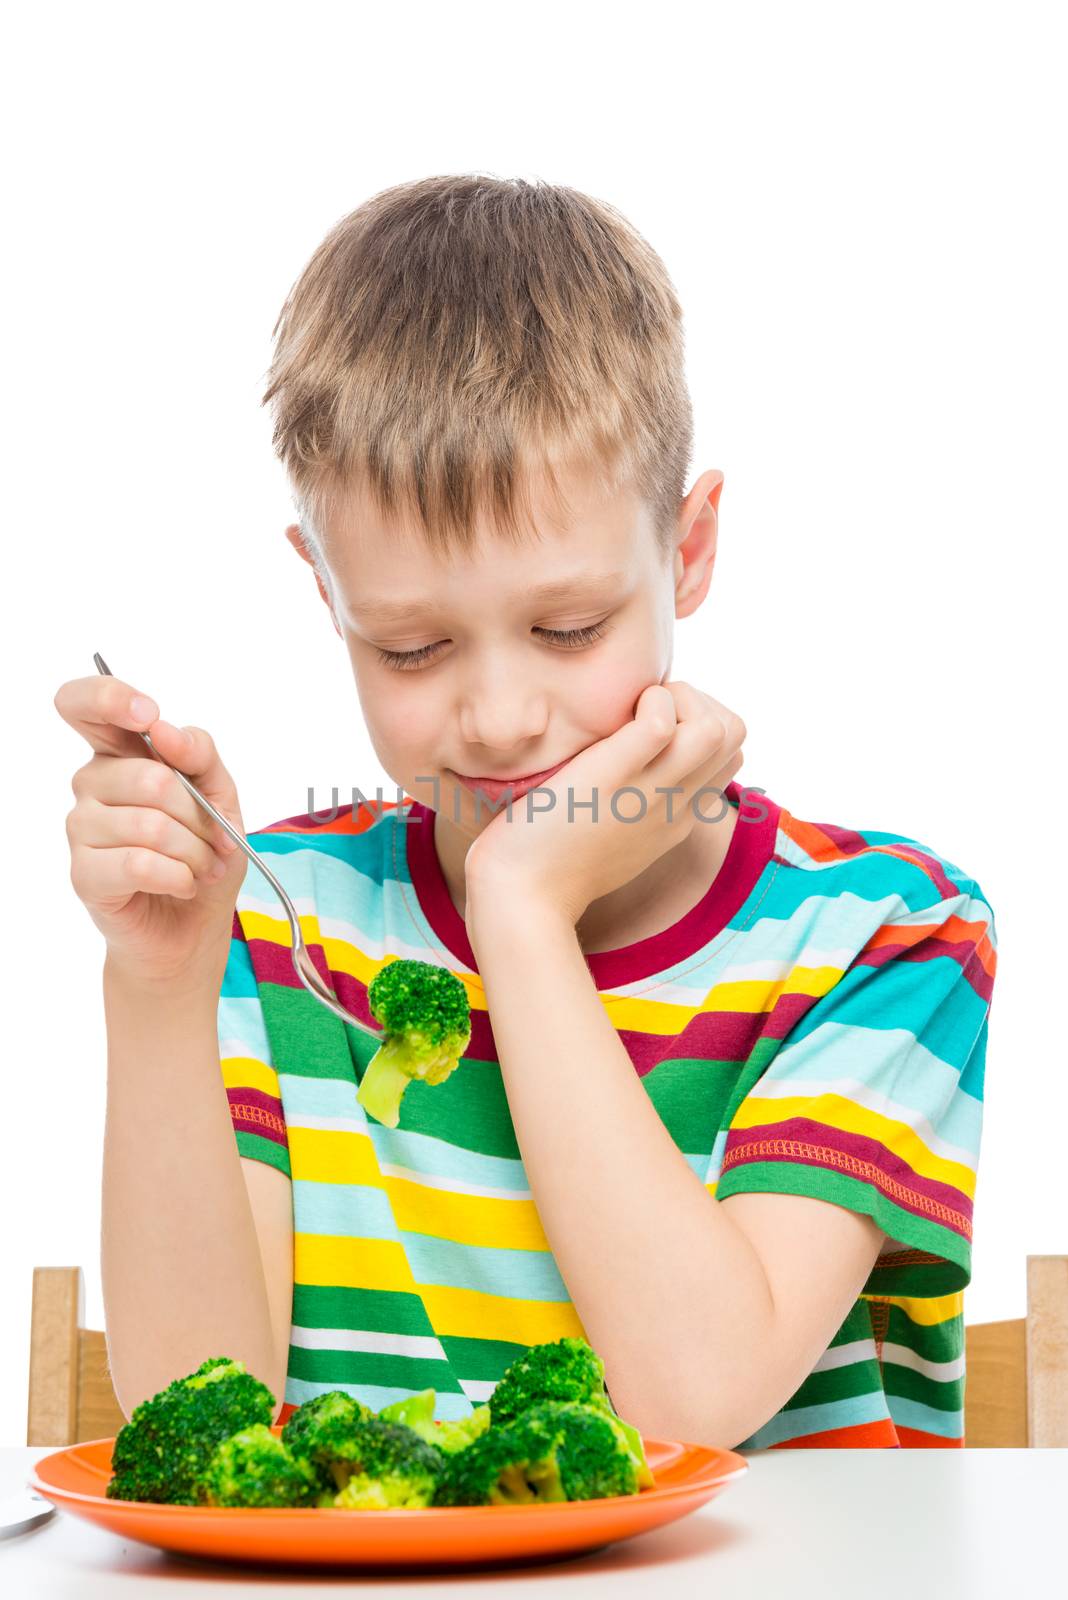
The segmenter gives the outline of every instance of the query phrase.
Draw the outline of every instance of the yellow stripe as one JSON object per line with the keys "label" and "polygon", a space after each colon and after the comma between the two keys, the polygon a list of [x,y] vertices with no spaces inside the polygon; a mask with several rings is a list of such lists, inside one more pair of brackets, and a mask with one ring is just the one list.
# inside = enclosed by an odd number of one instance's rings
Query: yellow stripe
{"label": "yellow stripe", "polygon": [[731,1128],[755,1128],[800,1117],[821,1121],[846,1133],[858,1133],[879,1142],[908,1162],[918,1175],[953,1186],[970,1198],[974,1198],[976,1175],[971,1167],[935,1156],[910,1126],[899,1120],[884,1116],[837,1094],[829,1092],[820,1095],[768,1098],[751,1093],[736,1111]]}
{"label": "yellow stripe", "polygon": [[929,1327],[950,1320],[961,1314],[963,1309],[963,1290],[939,1297],[906,1297],[870,1294],[863,1294],[860,1298],[871,1301],[886,1301],[900,1308],[912,1323]]}
{"label": "yellow stripe", "polygon": [[416,1293],[417,1289],[402,1245],[395,1241],[296,1232],[294,1236],[294,1279],[301,1284],[315,1286],[353,1288]]}
{"label": "yellow stripe", "polygon": [[277,1074],[271,1067],[256,1058],[238,1057],[228,1057],[221,1060],[223,1080],[226,1088],[253,1088],[280,1099],[280,1089]]}
{"label": "yellow stripe", "polygon": [[364,1185],[386,1193],[399,1230],[424,1234],[460,1244],[498,1248],[548,1251],[550,1247],[532,1199],[511,1200],[473,1196],[381,1173],[371,1139],[367,1134],[336,1130],[316,1130],[290,1126],[288,1134],[292,1171],[298,1179],[335,1184]]}
{"label": "yellow stripe", "polygon": [[566,1336],[585,1338],[585,1332],[571,1302],[543,1302],[495,1296],[472,1290],[433,1285],[420,1286],[420,1293],[435,1331],[440,1336],[493,1339],[524,1344],[551,1342]]}
{"label": "yellow stripe", "polygon": [[480,1291],[415,1283],[401,1245],[390,1241],[296,1233],[294,1240],[294,1280],[302,1285],[407,1292],[421,1296],[435,1333],[442,1336],[498,1339],[520,1343],[550,1342],[565,1336],[585,1337],[583,1327],[571,1302],[545,1302],[491,1295]]}
{"label": "yellow stripe", "polygon": [[[382,967],[395,958],[391,956],[385,962],[370,958],[346,940],[321,934],[317,913],[300,915],[299,922],[306,944],[321,946],[330,970],[347,973],[366,987]],[[247,938],[264,940],[286,949],[292,949],[292,933],[287,920],[280,920],[266,914],[239,908],[241,921]],[[453,973],[464,984],[472,1010],[487,1010],[484,992],[477,980],[471,980],[466,973]]]}
{"label": "yellow stripe", "polygon": [[818,968],[795,967],[779,980],[743,980],[720,983],[712,988],[699,1005],[687,1005],[667,1000],[653,1000],[637,997],[606,995],[604,999],[613,1023],[617,1028],[666,1037],[678,1035],[696,1015],[720,1012],[730,1012],[748,1016],[771,1012],[783,996],[801,995],[818,998],[829,992],[842,977],[843,970],[829,966]]}

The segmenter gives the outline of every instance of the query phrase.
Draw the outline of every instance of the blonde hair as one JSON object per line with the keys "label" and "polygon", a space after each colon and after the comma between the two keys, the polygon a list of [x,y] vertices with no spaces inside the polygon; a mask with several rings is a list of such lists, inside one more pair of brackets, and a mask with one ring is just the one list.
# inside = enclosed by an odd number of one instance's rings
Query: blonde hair
{"label": "blonde hair", "polygon": [[567,504],[555,469],[581,468],[609,493],[627,485],[650,507],[660,552],[672,549],[693,441],[692,407],[685,380],[681,308],[662,260],[615,208],[566,186],[471,174],[426,177],[383,190],[340,220],[320,243],[287,297],[274,328],[275,347],[262,404],[272,405],[274,448],[289,477],[304,534],[314,542],[335,497],[353,482],[367,487],[383,516],[410,515],[434,547],[471,546],[480,511],[518,539],[517,509],[521,501],[530,527],[530,475],[544,473],[557,508]]}

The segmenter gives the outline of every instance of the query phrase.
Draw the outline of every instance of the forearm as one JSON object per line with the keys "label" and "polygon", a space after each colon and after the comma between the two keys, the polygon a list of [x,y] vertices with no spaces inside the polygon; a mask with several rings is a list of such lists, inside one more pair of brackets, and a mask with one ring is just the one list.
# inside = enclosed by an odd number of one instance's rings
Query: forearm
{"label": "forearm", "polygon": [[213,993],[175,997],[162,990],[149,993],[119,976],[105,963],[104,993],[108,1038],[108,1083],[103,1165],[101,1261],[112,1382],[124,1412],[213,1355],[239,1358],[281,1398],[280,1366],[274,1347],[262,1260],[220,1070]]}
{"label": "forearm", "polygon": [[646,1434],[734,1448],[766,1420],[782,1401],[769,1395],[763,1373],[773,1325],[772,1299],[763,1267],[746,1236],[735,1228],[689,1166],[653,1107],[595,988],[572,925],[546,908],[526,907],[520,919],[497,910],[509,897],[468,892],[467,926],[485,988],[499,1060],[517,1138],[542,1225],[589,1340],[605,1362],[607,1383],[617,1410]]}

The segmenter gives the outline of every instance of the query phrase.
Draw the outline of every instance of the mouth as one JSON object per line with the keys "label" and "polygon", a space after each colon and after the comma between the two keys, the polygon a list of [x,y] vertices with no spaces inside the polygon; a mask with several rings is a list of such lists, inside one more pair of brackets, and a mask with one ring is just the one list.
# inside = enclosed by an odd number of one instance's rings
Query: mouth
{"label": "mouth", "polygon": [[498,801],[509,790],[515,799],[551,777],[566,764],[566,760],[542,771],[504,778],[481,775],[467,775],[458,772],[454,774],[463,786],[473,792],[480,791],[492,802]]}

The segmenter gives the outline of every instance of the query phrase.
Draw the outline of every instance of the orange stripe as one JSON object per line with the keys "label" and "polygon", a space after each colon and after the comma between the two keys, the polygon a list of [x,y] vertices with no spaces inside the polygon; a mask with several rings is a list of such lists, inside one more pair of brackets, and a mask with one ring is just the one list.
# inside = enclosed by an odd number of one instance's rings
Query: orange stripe
{"label": "orange stripe", "polygon": [[947,1437],[916,1429],[899,1426],[898,1432],[902,1446],[906,1448],[959,1448],[964,1446],[965,1440],[960,1437]]}
{"label": "orange stripe", "polygon": [[899,1434],[890,1418],[877,1421],[834,1429],[820,1431],[780,1442],[768,1448],[774,1449],[805,1448],[883,1448],[892,1447],[900,1443]]}

